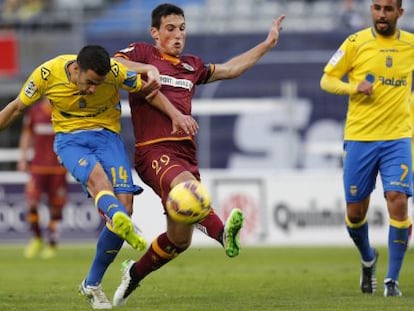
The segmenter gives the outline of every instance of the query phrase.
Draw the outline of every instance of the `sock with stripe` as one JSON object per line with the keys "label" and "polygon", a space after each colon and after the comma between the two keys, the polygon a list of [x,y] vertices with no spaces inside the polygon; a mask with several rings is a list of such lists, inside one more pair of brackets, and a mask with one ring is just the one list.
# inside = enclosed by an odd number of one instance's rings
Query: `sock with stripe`
{"label": "sock with stripe", "polygon": [[367,218],[366,218],[358,224],[354,224],[350,222],[348,218],[346,218],[347,230],[356,247],[357,247],[360,253],[361,257],[364,262],[369,262],[373,260],[375,256],[374,250],[371,246],[369,241],[368,226]]}
{"label": "sock with stripe", "polygon": [[111,231],[105,226],[102,231],[98,239],[95,257],[93,261],[92,265],[87,276],[85,284],[88,285],[96,286],[100,284],[104,275],[106,270],[113,261],[117,255],[123,244],[124,240]]}
{"label": "sock with stripe", "polygon": [[136,279],[140,281],[149,274],[154,271],[160,268],[172,260],[185,250],[174,245],[168,238],[166,232],[157,237],[152,243],[150,247],[147,251],[134,265],[131,271]]}
{"label": "sock with stripe", "polygon": [[105,215],[106,218],[112,219],[112,218],[115,213],[120,211],[126,214],[127,214],[126,208],[122,205],[122,204],[116,197],[114,193],[110,191],[104,190],[105,191],[101,191],[96,195],[95,200],[95,204],[101,213]]}
{"label": "sock with stripe", "polygon": [[405,221],[400,221],[390,220],[389,233],[388,241],[389,255],[389,262],[388,271],[386,279],[390,279],[398,281],[400,272],[408,245],[411,229],[412,227],[410,218]]}

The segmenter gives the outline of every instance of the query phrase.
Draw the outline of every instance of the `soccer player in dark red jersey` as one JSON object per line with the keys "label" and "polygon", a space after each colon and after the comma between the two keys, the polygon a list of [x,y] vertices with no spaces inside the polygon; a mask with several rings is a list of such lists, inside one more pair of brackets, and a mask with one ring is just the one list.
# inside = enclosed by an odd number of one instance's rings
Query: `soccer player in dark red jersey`
{"label": "soccer player in dark red jersey", "polygon": [[[42,258],[47,259],[55,257],[59,234],[58,229],[58,225],[62,218],[62,210],[67,200],[67,192],[66,169],[58,162],[57,157],[53,149],[54,133],[51,121],[51,116],[52,108],[47,98],[42,98],[36,106],[30,108],[28,113],[24,116],[23,126],[20,138],[20,158],[18,162],[18,169],[21,171],[27,171],[30,175],[25,189],[26,199],[28,209],[27,220],[33,235],[33,237],[25,249],[24,254],[25,258],[33,258],[39,254]],[[45,242],[39,223],[39,217],[38,208],[42,194],[46,194],[48,199],[48,204],[50,215],[48,226],[47,246]],[[33,158],[28,158],[31,153]]]}
{"label": "soccer player in dark red jersey", "polygon": [[[220,80],[236,78],[253,66],[270,50],[277,44],[282,22],[286,16],[281,16],[273,21],[266,39],[251,49],[222,64],[206,64],[197,56],[181,54],[185,46],[186,28],[184,13],[182,9],[172,4],[161,4],[152,11],[151,37],[155,40],[155,45],[144,43],[134,43],[114,55],[118,61],[127,63],[130,68],[131,62],[146,63],[157,67],[160,73],[161,87],[160,91],[185,115],[191,115],[192,98],[195,91],[195,85],[208,83]],[[167,117],[150,107],[142,97],[130,95],[129,99],[130,103],[136,143],[135,156],[135,168],[140,178],[160,196],[164,205],[170,189],[182,182],[195,179],[200,180],[196,151],[195,138],[184,133],[172,134],[171,125]],[[175,222],[167,216],[167,230],[155,239],[146,253],[136,262],[131,260],[124,262],[124,269],[122,281],[114,296],[113,306],[124,305],[129,295],[147,275],[169,262],[190,246],[194,226]],[[239,254],[238,235],[243,223],[242,210],[234,209],[224,224],[212,210],[209,216],[197,225],[211,237],[223,245],[227,255],[232,258]]]}

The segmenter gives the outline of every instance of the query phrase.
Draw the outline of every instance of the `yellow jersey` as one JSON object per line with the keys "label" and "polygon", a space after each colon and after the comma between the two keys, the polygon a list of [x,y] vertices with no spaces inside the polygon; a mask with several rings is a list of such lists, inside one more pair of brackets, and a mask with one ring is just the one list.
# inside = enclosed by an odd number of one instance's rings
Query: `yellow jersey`
{"label": "yellow jersey", "polygon": [[412,136],[409,99],[411,94],[412,74],[414,67],[414,35],[408,32],[399,30],[391,37],[385,37],[377,34],[373,28],[367,28],[351,35],[345,40],[324,68],[326,74],[341,79],[346,75],[350,84],[355,87],[365,79],[373,83],[373,95],[369,96],[354,92],[349,95],[349,102],[344,135],[345,140],[369,141],[390,140],[404,138],[408,138]]}
{"label": "yellow jersey", "polygon": [[141,76],[135,72],[130,71],[122,64],[111,59],[111,70],[107,75],[103,84],[97,86],[96,90],[93,94],[87,95],[80,95],[77,85],[71,82],[68,66],[76,61],[77,55],[61,55],[42,64],[33,71],[25,83],[19,94],[19,98],[25,105],[29,106],[35,103],[43,96],[48,98],[52,106],[52,120],[53,128],[56,133],[105,128],[115,132],[119,133],[121,129],[120,121],[121,113],[120,97],[119,90],[123,89],[130,92],[136,92],[140,90],[142,86]]}

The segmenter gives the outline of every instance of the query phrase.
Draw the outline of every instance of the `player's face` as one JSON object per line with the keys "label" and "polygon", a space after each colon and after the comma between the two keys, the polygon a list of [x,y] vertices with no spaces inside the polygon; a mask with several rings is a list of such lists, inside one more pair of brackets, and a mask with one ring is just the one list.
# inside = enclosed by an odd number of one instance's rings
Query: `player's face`
{"label": "player's face", "polygon": [[89,69],[85,71],[80,70],[78,74],[77,81],[77,85],[80,91],[80,95],[88,95],[93,94],[96,90],[97,86],[101,85],[105,80],[106,76],[101,76],[96,73],[93,70]]}
{"label": "player's face", "polygon": [[397,0],[374,0],[371,6],[371,14],[373,19],[373,23],[376,30],[380,34],[386,36],[390,36],[394,34],[397,26],[397,21],[399,17],[403,14],[403,9],[397,7]]}
{"label": "player's face", "polygon": [[178,57],[182,52],[184,48],[185,44],[186,34],[186,27],[184,17],[180,15],[169,15],[161,18],[161,22],[160,29],[153,27],[151,29],[151,34],[155,41],[157,47],[161,52],[169,55]]}

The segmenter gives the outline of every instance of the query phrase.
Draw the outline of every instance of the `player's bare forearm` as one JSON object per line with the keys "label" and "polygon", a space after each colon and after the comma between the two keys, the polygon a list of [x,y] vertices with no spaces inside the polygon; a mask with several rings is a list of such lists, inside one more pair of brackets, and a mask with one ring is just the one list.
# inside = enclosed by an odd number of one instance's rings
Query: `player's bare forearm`
{"label": "player's bare forearm", "polygon": [[4,108],[0,111],[0,131],[5,129],[6,128],[7,128],[17,119],[23,114],[26,107],[17,97],[16,99],[11,102]]}
{"label": "player's bare forearm", "polygon": [[180,112],[168,99],[165,95],[160,92],[157,92],[156,95],[149,98],[147,96],[147,101],[153,106],[164,113],[171,119],[172,123],[172,134],[182,131],[189,135],[195,135],[198,131],[198,124],[191,115],[185,115]]}
{"label": "player's bare forearm", "polygon": [[146,64],[129,60],[122,57],[115,57],[114,59],[119,62],[125,65],[128,69],[147,76],[146,82],[143,86],[143,92],[150,93],[156,90],[160,89],[161,85],[160,79],[160,75],[158,69],[154,66],[150,64]]}
{"label": "player's bare forearm", "polygon": [[249,50],[239,55],[234,57],[225,63],[221,64],[216,64],[214,73],[213,73],[208,82],[212,82],[217,80],[232,79],[237,77],[241,75],[256,64],[267,52],[276,46],[278,41],[280,32],[282,28],[282,23],[286,16],[282,15],[280,17],[272,21],[272,24],[266,39],[265,40]]}

